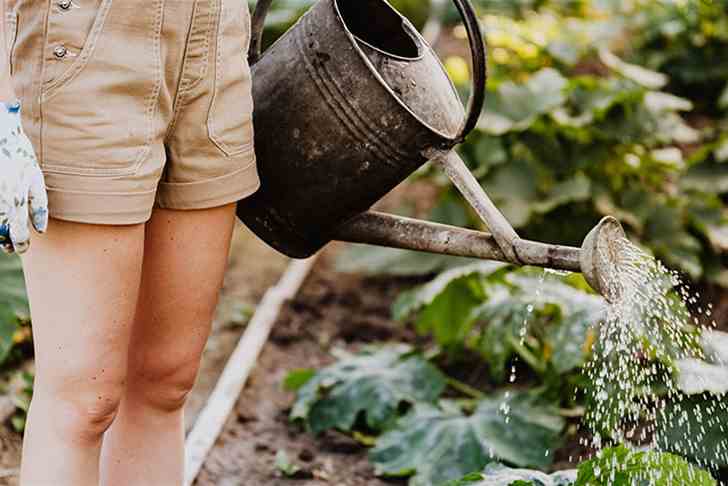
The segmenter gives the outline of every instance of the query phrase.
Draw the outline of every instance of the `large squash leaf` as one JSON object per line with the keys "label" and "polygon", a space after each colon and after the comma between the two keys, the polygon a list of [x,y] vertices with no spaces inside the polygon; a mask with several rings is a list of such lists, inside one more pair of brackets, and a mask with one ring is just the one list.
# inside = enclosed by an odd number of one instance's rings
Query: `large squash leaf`
{"label": "large squash leaf", "polygon": [[598,453],[597,457],[581,464],[577,471],[563,471],[548,475],[538,471],[519,469],[510,469],[498,464],[489,465],[484,472],[471,474],[459,480],[446,483],[441,486],[635,486],[639,485],[662,486],[712,486],[716,484],[715,480],[705,471],[672,454],[653,451],[636,451],[623,446],[607,449]]}
{"label": "large squash leaf", "polygon": [[[550,365],[559,374],[567,373],[584,364],[589,353],[588,338],[594,326],[600,319],[605,308],[604,300],[600,297],[589,294],[564,283],[560,279],[537,277],[515,273],[507,277],[510,287],[501,286],[491,291],[489,300],[477,309],[477,319],[483,330],[477,346],[490,365],[494,379],[503,379],[506,364],[513,354],[519,354],[535,371],[544,372]],[[538,349],[524,350],[526,336],[536,337],[539,344]]]}
{"label": "large squash leaf", "polygon": [[668,403],[658,417],[656,438],[660,448],[691,458],[700,464],[722,467],[728,466],[728,432],[726,428],[728,423],[728,404],[725,399],[727,395],[715,396],[704,394]]}
{"label": "large squash leaf", "polygon": [[653,486],[716,486],[716,482],[709,473],[689,463],[683,458],[667,453],[662,453],[654,451],[640,451],[621,446],[603,450],[595,458],[580,465],[575,486],[630,486],[643,484]]}
{"label": "large squash leaf", "polygon": [[438,343],[444,347],[462,343],[469,331],[469,327],[475,317],[471,312],[486,299],[483,280],[493,276],[509,265],[492,262],[483,262],[453,269],[445,272],[429,283],[400,295],[393,306],[393,315],[395,319],[402,321],[417,313],[416,328],[421,333],[434,335]]}
{"label": "large squash leaf", "polygon": [[676,362],[678,372],[677,388],[687,396],[679,397],[667,404],[662,413],[658,416],[657,441],[662,448],[691,458],[700,464],[722,467],[728,466],[728,400],[728,334],[716,331],[704,331],[701,339],[706,361],[695,359],[683,359]]}
{"label": "large squash leaf", "polygon": [[521,131],[529,128],[540,115],[547,113],[564,103],[566,97],[564,92],[569,82],[557,70],[550,68],[545,68],[536,73],[524,83],[518,84],[511,82],[505,82],[490,92],[486,102],[486,108],[479,121],[478,127],[484,132],[493,135],[501,135],[511,131]]}
{"label": "large squash leaf", "polygon": [[[605,309],[604,299],[567,284],[568,280],[553,276],[536,276],[530,271],[511,271],[512,267],[502,264],[486,262],[462,267],[445,272],[431,282],[401,295],[393,307],[393,316],[400,321],[414,317],[415,326],[420,333],[432,335],[440,345],[450,350],[465,347],[479,352],[487,362],[493,379],[499,381],[505,380],[505,368],[512,356],[518,355],[536,371],[543,374],[550,366],[561,375],[582,366],[589,354],[590,333]],[[526,341],[537,344],[528,349]]]}
{"label": "large squash leaf", "polygon": [[497,463],[494,463],[487,466],[484,472],[471,474],[460,480],[449,482],[442,486],[572,486],[576,478],[577,473],[575,470],[571,471],[562,471],[549,475],[540,471],[525,469],[513,469]]}
{"label": "large squash leaf", "polygon": [[409,346],[398,345],[347,356],[336,363],[319,371],[300,389],[290,418],[304,420],[314,434],[333,428],[348,431],[352,430],[361,415],[365,418],[367,426],[375,430],[380,430],[397,418],[402,405],[436,401],[445,388],[445,379],[441,372],[424,359],[411,353]]}
{"label": "large squash leaf", "polygon": [[376,447],[369,453],[379,475],[399,477],[412,476],[409,486],[429,486],[460,478],[471,471],[479,470],[494,460],[501,460],[519,466],[545,467],[552,463],[554,450],[559,444],[564,421],[553,407],[539,403],[525,394],[515,394],[508,397],[502,396],[482,400],[470,416],[447,401],[440,407],[428,404],[419,404],[392,429],[379,438]]}

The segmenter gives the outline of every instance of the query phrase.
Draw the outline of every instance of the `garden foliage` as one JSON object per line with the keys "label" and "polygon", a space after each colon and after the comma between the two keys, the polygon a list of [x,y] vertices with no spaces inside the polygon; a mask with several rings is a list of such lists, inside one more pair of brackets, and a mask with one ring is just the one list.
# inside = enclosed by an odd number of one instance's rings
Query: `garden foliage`
{"label": "garden foliage", "polygon": [[670,486],[676,485],[693,486],[713,486],[717,483],[708,473],[690,464],[682,458],[666,453],[634,450],[623,446],[603,450],[598,456],[579,465],[578,471],[569,471],[556,473],[550,476],[538,471],[508,468],[498,464],[488,466],[483,473],[471,474],[460,480],[447,483],[442,486],[631,486],[635,485]]}
{"label": "garden foliage", "polygon": [[27,319],[29,315],[29,310],[27,298],[25,291],[25,284],[20,259],[14,256],[0,255],[0,366],[7,360],[18,341],[24,339],[21,330],[21,326]]}
{"label": "garden foliage", "polygon": [[355,356],[345,355],[343,359],[313,375],[298,391],[298,397],[291,414],[292,419],[304,419],[314,434],[333,428],[348,431],[353,429],[360,415],[364,417],[368,428],[379,431],[395,420],[402,405],[412,405],[419,402],[426,403],[435,401],[445,388],[445,380],[442,374],[427,361],[413,354],[409,347],[402,345],[393,347],[367,351]]}
{"label": "garden foliage", "polygon": [[[728,195],[728,74],[725,70],[728,9],[725,1],[618,1],[478,0],[489,45],[490,69],[486,106],[476,130],[458,150],[480,182],[522,237],[577,246],[601,217],[614,214],[624,225],[631,239],[694,281],[709,282],[728,287],[725,253],[728,249],[728,227],[724,203]],[[380,434],[370,456],[380,475],[409,476],[411,485],[435,485],[438,481],[457,480],[448,486],[476,485],[631,484],[648,474],[658,484],[713,485],[715,480],[676,455],[617,447],[606,450],[571,473],[546,475],[560,441],[574,432],[564,424],[579,422],[590,392],[582,370],[597,343],[594,327],[605,305],[578,276],[551,276],[503,265],[379,248],[355,247],[339,263],[343,270],[399,276],[439,276],[399,296],[393,307],[393,317],[430,339],[426,354],[441,366],[474,361],[486,366],[487,380],[479,390],[470,390],[447,376],[446,397],[404,406]],[[679,405],[701,407],[724,398],[723,363],[713,358],[697,363],[678,362],[674,356],[652,354],[655,344],[646,337],[640,343],[643,360],[667,376],[680,369],[675,379],[697,389]],[[728,417],[715,405],[710,421],[661,424],[662,447],[702,464],[720,464],[711,453],[721,449]],[[414,178],[436,190],[437,197],[427,217],[438,222],[487,230],[442,173],[426,166]],[[456,51],[447,43],[445,65],[459,89],[467,96],[469,74],[466,51]],[[705,447],[669,447],[693,427],[707,427]],[[502,395],[506,390],[547,420],[536,427]],[[517,367],[522,392],[510,386]],[[487,471],[456,479],[489,464]],[[447,20],[457,22],[457,13],[451,8]],[[652,391],[669,402],[666,392]]]}

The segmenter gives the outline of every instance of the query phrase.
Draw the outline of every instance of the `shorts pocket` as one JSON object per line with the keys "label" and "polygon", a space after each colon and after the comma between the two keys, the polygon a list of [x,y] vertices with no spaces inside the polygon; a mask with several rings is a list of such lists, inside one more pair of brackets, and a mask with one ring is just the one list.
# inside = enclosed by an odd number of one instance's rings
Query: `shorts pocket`
{"label": "shorts pocket", "polygon": [[5,25],[6,51],[8,56],[10,73],[12,75],[13,73],[14,49],[17,36],[18,26],[18,16],[16,11],[6,11]]}
{"label": "shorts pocket", "polygon": [[247,52],[250,41],[250,19],[247,2],[240,0],[221,0],[217,39],[214,91],[208,116],[208,128],[209,138],[226,156],[234,156],[250,150],[253,142],[251,72],[247,60]]}
{"label": "shorts pocket", "polygon": [[64,2],[51,2],[44,46],[43,86],[44,96],[48,97],[81,72],[93,53],[111,7],[113,0],[85,0],[82,5],[75,0]]}
{"label": "shorts pocket", "polygon": [[[99,177],[114,177],[134,174],[149,155],[155,127],[155,108],[161,84],[160,45],[161,0],[124,0],[130,3],[108,13],[111,1],[101,0],[97,17],[78,58],[41,90],[41,118],[40,153],[41,165],[45,173]],[[139,16],[131,23],[127,15],[130,10],[138,11]]]}

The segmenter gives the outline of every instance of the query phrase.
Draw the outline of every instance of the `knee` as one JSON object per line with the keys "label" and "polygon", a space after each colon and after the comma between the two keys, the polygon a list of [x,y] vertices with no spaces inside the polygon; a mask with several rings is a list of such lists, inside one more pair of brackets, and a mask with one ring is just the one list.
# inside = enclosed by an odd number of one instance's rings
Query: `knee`
{"label": "knee", "polygon": [[143,368],[131,373],[129,379],[129,393],[143,401],[145,405],[154,409],[165,412],[174,412],[183,408],[191,391],[195,384],[199,367],[199,357],[187,359],[159,359],[153,364],[148,365]]}
{"label": "knee", "polygon": [[45,406],[41,405],[42,413],[46,413],[52,427],[63,437],[78,443],[93,444],[100,440],[104,433],[112,424],[118,412],[124,391],[124,383],[122,379],[112,383],[105,383],[93,386],[79,386],[77,382],[61,389],[56,388],[36,387],[34,393],[33,402],[45,402]]}

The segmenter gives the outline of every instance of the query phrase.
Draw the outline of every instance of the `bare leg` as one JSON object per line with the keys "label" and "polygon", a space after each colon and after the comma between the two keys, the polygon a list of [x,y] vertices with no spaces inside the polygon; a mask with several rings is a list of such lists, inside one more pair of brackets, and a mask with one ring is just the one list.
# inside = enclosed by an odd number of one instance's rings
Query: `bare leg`
{"label": "bare leg", "polygon": [[144,225],[120,227],[85,225],[51,220],[47,235],[35,237],[29,251],[23,259],[32,312],[36,370],[34,390],[24,440],[20,482],[24,486],[97,486],[99,457],[103,433],[113,421],[125,386],[128,346],[140,281],[143,255]]}
{"label": "bare leg", "polygon": [[129,351],[128,381],[118,416],[106,435],[102,452],[101,484],[105,486],[177,486],[183,483],[184,457],[184,425],[183,408],[186,398],[196,379],[201,356],[209,334],[211,321],[226,267],[234,220],[234,204],[209,210],[191,211],[156,210],[147,228],[141,293]]}

